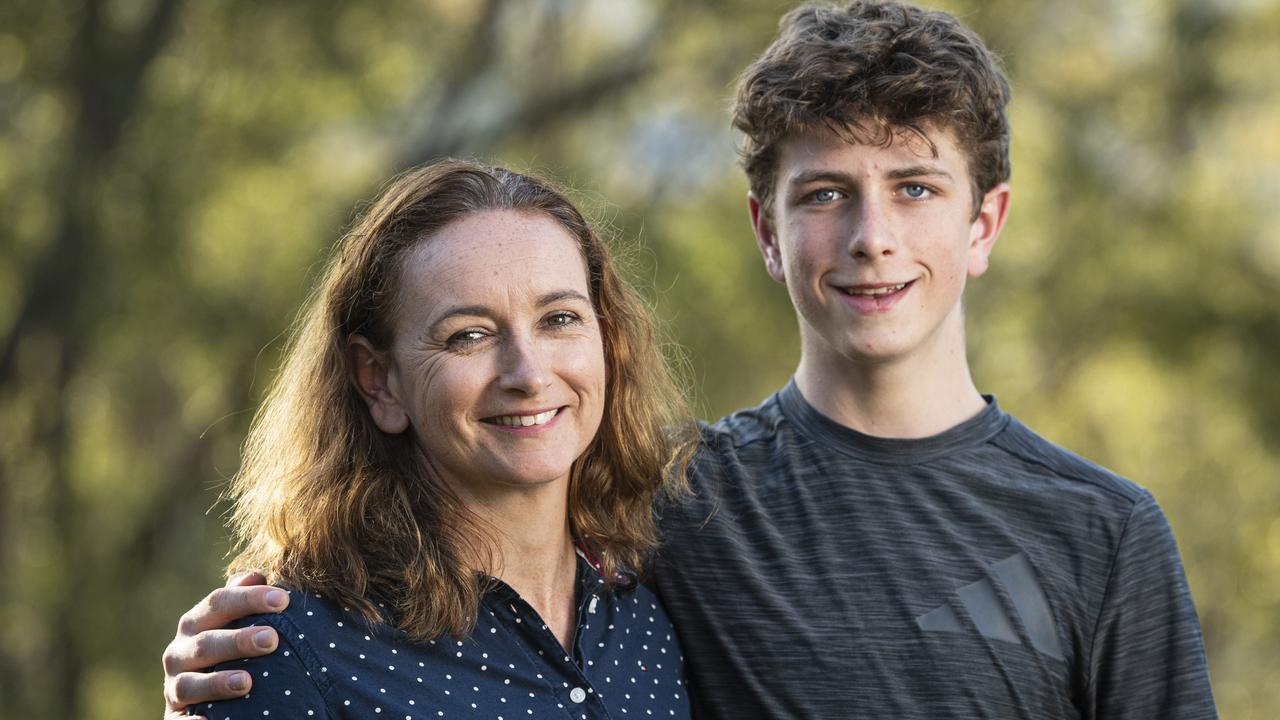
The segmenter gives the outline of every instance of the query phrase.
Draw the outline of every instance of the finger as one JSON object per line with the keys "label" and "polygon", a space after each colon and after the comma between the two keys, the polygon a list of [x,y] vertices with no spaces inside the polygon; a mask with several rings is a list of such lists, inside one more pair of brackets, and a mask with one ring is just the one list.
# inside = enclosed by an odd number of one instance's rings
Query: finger
{"label": "finger", "polygon": [[275,650],[278,643],[278,635],[273,628],[265,626],[253,626],[232,630],[208,630],[189,637],[180,636],[174,639],[166,649],[162,660],[167,677],[184,673],[202,671],[220,663],[269,654]]}
{"label": "finger", "polygon": [[246,587],[225,587],[216,589],[181,617],[178,634],[191,636],[206,630],[224,627],[234,621],[253,614],[278,612],[287,607],[289,600],[287,592],[275,587],[258,585]]}
{"label": "finger", "polygon": [[255,571],[244,571],[231,576],[225,584],[226,587],[264,585],[266,584],[266,578],[262,573]]}
{"label": "finger", "polygon": [[173,683],[166,686],[166,700],[170,708],[183,708],[198,704],[241,697],[251,690],[252,681],[248,672],[242,671],[223,671],[215,673],[184,673],[176,677]]}

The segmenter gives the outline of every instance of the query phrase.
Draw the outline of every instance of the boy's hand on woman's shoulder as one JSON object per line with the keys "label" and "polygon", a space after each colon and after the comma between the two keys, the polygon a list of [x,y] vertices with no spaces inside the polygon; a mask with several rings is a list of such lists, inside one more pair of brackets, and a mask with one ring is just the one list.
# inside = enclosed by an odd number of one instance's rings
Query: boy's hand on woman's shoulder
{"label": "boy's hand on woman's shoulder", "polygon": [[252,627],[229,630],[224,626],[249,615],[280,612],[289,604],[288,593],[266,584],[264,576],[258,573],[242,573],[229,579],[225,587],[215,589],[182,616],[174,638],[165,649],[163,656],[166,720],[183,717],[187,707],[201,703],[240,697],[249,692],[252,682],[248,672],[240,671],[207,672],[214,665],[234,660],[269,654],[277,648],[278,640],[275,630],[267,627]]}

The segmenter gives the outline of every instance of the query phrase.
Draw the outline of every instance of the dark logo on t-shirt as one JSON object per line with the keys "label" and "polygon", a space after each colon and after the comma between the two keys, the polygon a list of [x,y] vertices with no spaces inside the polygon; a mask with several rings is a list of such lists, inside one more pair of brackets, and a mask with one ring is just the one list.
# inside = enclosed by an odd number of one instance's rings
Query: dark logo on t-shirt
{"label": "dark logo on t-shirt", "polygon": [[[959,605],[971,622],[971,627],[962,621],[952,600],[916,618],[917,625],[925,632],[970,633],[973,626],[986,638],[1023,645],[1023,637],[1028,638],[1032,646],[1041,653],[1060,660],[1063,656],[1046,596],[1036,579],[1033,568],[1024,554],[1018,554],[990,566],[990,576],[960,588],[955,592]],[[1003,588],[1005,598],[998,592],[993,580]],[[1026,635],[1018,632],[1019,624]]]}

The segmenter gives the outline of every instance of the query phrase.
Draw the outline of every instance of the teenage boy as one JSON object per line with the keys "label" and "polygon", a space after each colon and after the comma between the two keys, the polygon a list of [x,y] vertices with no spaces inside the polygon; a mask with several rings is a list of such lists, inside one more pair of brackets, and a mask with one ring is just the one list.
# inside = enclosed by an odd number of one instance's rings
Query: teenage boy
{"label": "teenage boy", "polygon": [[[732,116],[744,139],[751,224],[768,273],[788,290],[800,323],[801,359],[792,382],[762,404],[707,426],[691,472],[693,499],[661,509],[664,544],[652,575],[681,636],[697,715],[704,718],[790,717],[965,718],[1216,718],[1198,622],[1171,531],[1149,492],[1045,441],[979,394],[965,356],[962,295],[966,279],[983,274],[1009,209],[1008,85],[998,63],[976,36],[949,14],[875,0],[840,7],[804,6],[785,15],[776,41],[741,77]],[[205,633],[201,660],[193,634],[248,612],[267,612],[265,587],[222,592],[217,611],[196,607],[166,656],[171,697],[178,671],[264,651],[249,648],[249,631]],[[222,676],[185,676],[184,702],[231,695]],[[601,691],[649,692],[640,686]]]}

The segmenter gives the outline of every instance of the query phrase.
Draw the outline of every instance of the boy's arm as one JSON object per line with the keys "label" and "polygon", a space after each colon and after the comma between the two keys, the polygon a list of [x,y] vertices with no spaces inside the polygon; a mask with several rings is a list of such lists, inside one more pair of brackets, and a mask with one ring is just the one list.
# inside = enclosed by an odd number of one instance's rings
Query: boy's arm
{"label": "boy's arm", "polygon": [[1200,627],[1173,534],[1161,510],[1149,494],[1144,494],[1132,511],[1116,555],[1109,584],[1098,619],[1089,664],[1089,717],[1104,720],[1111,718],[1177,720],[1217,718]]}
{"label": "boy's arm", "polygon": [[222,629],[228,624],[250,615],[279,612],[288,606],[288,594],[277,588],[264,585],[265,578],[257,573],[246,573],[231,578],[224,587],[213,591],[181,617],[174,640],[166,648],[163,657],[165,676],[164,690],[167,720],[183,717],[188,705],[244,696],[253,684],[248,672],[240,671],[206,672],[219,663],[268,654],[276,649],[278,638],[274,629],[267,627],[248,627],[235,630]]}

